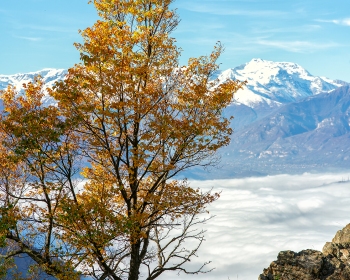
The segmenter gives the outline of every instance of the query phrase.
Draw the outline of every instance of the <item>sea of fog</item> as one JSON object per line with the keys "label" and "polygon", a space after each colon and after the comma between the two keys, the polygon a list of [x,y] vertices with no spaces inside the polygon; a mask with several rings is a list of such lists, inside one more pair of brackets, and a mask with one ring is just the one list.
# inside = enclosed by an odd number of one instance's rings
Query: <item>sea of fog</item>
{"label": "sea of fog", "polygon": [[284,250],[299,251],[305,249],[321,250],[326,241],[331,241],[337,230],[341,229],[350,222],[350,191],[349,173],[323,174],[282,175],[252,178],[198,181],[191,181],[191,185],[206,190],[213,188],[213,191],[221,191],[221,197],[209,207],[210,214],[216,216],[204,225],[206,240],[202,245],[197,258],[191,262],[190,267],[196,267],[206,261],[212,261],[209,267],[214,269],[211,273],[199,275],[177,275],[173,273],[162,275],[159,279],[176,280],[189,280],[193,279],[208,280],[256,280],[261,272],[276,258],[279,251]]}

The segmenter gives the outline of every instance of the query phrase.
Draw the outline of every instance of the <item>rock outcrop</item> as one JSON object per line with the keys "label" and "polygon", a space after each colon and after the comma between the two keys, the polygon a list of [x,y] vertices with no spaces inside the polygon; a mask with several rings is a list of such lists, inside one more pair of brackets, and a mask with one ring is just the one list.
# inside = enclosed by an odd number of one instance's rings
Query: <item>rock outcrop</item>
{"label": "rock outcrop", "polygon": [[332,241],[333,242],[327,242],[324,246],[322,252],[310,249],[304,250],[298,253],[291,251],[283,251],[278,254],[277,260],[272,262],[268,268],[264,269],[263,273],[259,276],[258,280],[350,280],[350,223],[346,227],[338,231]]}

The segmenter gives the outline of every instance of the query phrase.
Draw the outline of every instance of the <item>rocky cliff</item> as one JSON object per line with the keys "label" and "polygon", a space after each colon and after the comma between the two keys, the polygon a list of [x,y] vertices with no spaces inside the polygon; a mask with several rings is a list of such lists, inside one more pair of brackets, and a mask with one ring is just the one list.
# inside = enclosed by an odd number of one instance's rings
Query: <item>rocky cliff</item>
{"label": "rocky cliff", "polygon": [[304,250],[298,253],[291,251],[283,251],[278,254],[277,260],[272,262],[268,268],[264,269],[263,273],[259,276],[258,280],[350,280],[350,223],[346,227],[338,231],[332,241],[325,244],[322,250],[322,252],[310,249]]}

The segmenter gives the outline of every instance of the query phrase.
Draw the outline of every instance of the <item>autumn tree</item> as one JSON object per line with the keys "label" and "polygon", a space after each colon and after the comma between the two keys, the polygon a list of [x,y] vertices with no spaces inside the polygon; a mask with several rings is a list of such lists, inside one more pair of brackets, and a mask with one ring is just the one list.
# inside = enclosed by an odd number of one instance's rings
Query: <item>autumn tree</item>
{"label": "autumn tree", "polygon": [[0,181],[1,217],[0,237],[9,248],[3,259],[22,253],[28,254],[42,270],[59,279],[75,279],[81,274],[91,276],[95,279],[155,279],[167,270],[194,274],[206,271],[204,265],[194,270],[187,270],[186,265],[196,254],[205,237],[199,226],[204,221],[200,214],[204,213],[207,205],[218,198],[218,194],[206,193],[192,188],[187,181],[178,179],[181,172],[191,167],[214,164],[216,151],[229,143],[231,132],[228,119],[222,116],[222,110],[232,102],[233,94],[245,84],[231,79],[221,83],[211,77],[218,68],[217,60],[224,48],[218,43],[210,55],[189,59],[187,67],[179,64],[180,50],[170,35],[179,23],[177,15],[170,7],[172,0],[93,0],[100,19],[94,25],[81,32],[83,43],[75,44],[81,55],[81,63],[69,69],[65,79],[47,91],[55,101],[55,105],[44,107],[41,101],[45,91],[40,79],[27,85],[24,96],[18,96],[14,88],[10,87],[2,93],[5,108],[0,121],[2,144],[0,152]]}

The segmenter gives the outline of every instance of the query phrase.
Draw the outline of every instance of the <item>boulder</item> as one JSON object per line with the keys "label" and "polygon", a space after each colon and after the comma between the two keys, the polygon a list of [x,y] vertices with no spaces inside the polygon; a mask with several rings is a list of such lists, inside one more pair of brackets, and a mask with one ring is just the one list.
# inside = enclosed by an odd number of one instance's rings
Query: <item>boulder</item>
{"label": "boulder", "polygon": [[335,236],[332,240],[332,243],[341,244],[350,243],[350,224],[349,224],[346,226],[341,230],[337,231],[336,235]]}
{"label": "boulder", "polygon": [[272,262],[268,268],[264,269],[263,273],[259,276],[258,280],[339,280],[350,280],[350,223],[346,227],[338,231],[332,241],[333,242],[327,242],[324,246],[322,252],[314,250],[308,249],[297,253],[292,251],[281,251],[278,255],[277,260]]}

